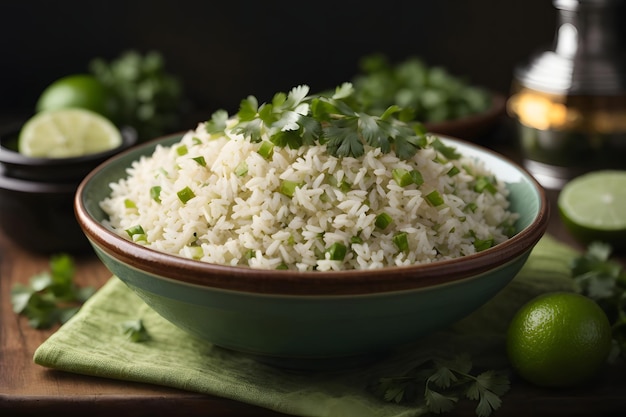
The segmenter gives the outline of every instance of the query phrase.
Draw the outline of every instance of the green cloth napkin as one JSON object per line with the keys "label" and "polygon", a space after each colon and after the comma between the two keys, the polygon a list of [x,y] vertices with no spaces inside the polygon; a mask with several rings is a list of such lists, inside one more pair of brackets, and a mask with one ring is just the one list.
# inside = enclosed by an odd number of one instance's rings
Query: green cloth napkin
{"label": "green cloth napkin", "polygon": [[[382,376],[396,374],[418,364],[434,352],[470,353],[474,364],[500,370],[507,366],[504,344],[504,334],[511,317],[522,304],[544,291],[573,290],[568,263],[578,252],[547,235],[540,240],[519,275],[493,299],[473,314],[445,330],[432,335],[411,346],[403,347],[383,360],[357,369],[331,372],[293,372],[262,364],[246,355],[216,347],[182,331],[158,315],[116,277],[112,278],[87,301],[76,315],[43,343],[34,353],[34,362],[43,366],[75,373],[160,385],[227,398],[297,416],[341,416],[345,417],[392,416],[417,416],[426,414],[426,410],[411,405],[405,406],[379,400],[367,390],[366,384]],[[151,336],[150,341],[140,343],[132,342],[120,330],[121,322],[142,319]]]}

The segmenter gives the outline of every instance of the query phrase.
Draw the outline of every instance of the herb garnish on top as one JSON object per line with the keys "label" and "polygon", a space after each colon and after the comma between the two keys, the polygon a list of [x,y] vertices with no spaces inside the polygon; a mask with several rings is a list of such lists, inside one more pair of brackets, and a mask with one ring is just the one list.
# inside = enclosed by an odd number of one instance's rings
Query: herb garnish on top
{"label": "herb garnish on top", "polygon": [[419,150],[428,144],[425,127],[420,122],[406,123],[401,121],[396,117],[402,110],[398,105],[391,105],[379,116],[369,114],[364,111],[361,103],[355,97],[355,91],[352,83],[345,83],[336,88],[332,95],[309,95],[309,87],[305,85],[295,87],[287,94],[280,92],[275,94],[271,102],[260,105],[254,96],[249,96],[241,101],[234,126],[228,125],[229,115],[225,110],[217,110],[205,124],[206,131],[211,134],[223,134],[227,129],[254,142],[259,142],[266,138],[276,146],[294,148],[317,144],[326,144],[328,154],[337,157],[359,157],[364,154],[366,145],[380,148],[384,154],[393,150],[400,159],[409,159]]}

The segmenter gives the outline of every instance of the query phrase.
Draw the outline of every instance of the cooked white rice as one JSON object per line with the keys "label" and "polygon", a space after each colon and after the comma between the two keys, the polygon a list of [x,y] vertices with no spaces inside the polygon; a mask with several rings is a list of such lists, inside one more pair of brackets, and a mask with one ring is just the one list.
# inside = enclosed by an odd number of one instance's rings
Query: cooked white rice
{"label": "cooked white rice", "polygon": [[[260,144],[236,136],[212,138],[201,123],[196,130],[188,132],[179,143],[168,147],[158,146],[152,155],[134,162],[126,178],[111,184],[112,194],[100,204],[110,218],[108,225],[119,234],[156,250],[212,263],[270,269],[287,268],[303,271],[318,270],[367,269],[432,262],[476,253],[475,243],[492,240],[494,245],[508,239],[507,232],[518,216],[508,210],[507,191],[502,182],[495,183],[497,192],[475,191],[476,178],[495,176],[474,159],[447,160],[431,146],[419,151],[411,160],[401,160],[392,152],[384,155],[379,148],[367,148],[363,157],[333,157],[325,152],[325,146],[313,146],[294,149],[274,147],[272,157],[266,159],[257,152]],[[399,186],[393,178],[392,171],[399,168],[419,171],[425,180],[422,185]],[[344,260],[333,260],[328,250],[337,241],[347,249]],[[445,203],[434,207],[424,196],[436,189]],[[391,223],[383,230],[375,225],[377,216],[384,212],[391,216]],[[299,184],[291,197],[280,191],[285,180]],[[407,247],[398,246],[393,236],[405,232]],[[177,194],[186,187],[194,193],[186,203]],[[150,194],[153,187],[160,187],[159,199]],[[131,236],[127,230],[139,227],[143,230]],[[447,175],[453,165],[459,172],[455,176]]]}

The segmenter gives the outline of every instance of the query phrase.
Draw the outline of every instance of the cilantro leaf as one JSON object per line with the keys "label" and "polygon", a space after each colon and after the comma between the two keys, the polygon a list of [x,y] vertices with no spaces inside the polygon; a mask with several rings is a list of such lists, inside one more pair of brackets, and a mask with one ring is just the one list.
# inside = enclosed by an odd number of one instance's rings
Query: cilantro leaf
{"label": "cilantro leaf", "polygon": [[324,128],[323,130],[328,142],[327,147],[330,153],[338,157],[355,156],[359,156],[363,154],[364,150],[363,144],[357,130],[358,120],[353,118],[351,119],[345,119],[336,122]]}
{"label": "cilantro leaf", "polygon": [[216,133],[223,132],[226,128],[228,117],[228,113],[223,110],[219,110],[214,112],[210,120],[205,123],[205,128],[207,132],[211,134]]}
{"label": "cilantro leaf", "polygon": [[459,399],[454,396],[449,396],[433,390],[428,389],[425,393],[425,400],[429,410],[432,412],[439,414],[451,411],[455,406]]}
{"label": "cilantro leaf", "polygon": [[589,244],[585,253],[572,259],[570,266],[571,274],[578,292],[594,300],[603,310],[607,316],[612,326],[612,334],[617,352],[614,353],[626,359],[626,272],[623,266],[618,261],[611,259],[612,249],[610,244],[595,241]]}
{"label": "cilantro leaf", "polygon": [[442,154],[446,158],[450,160],[455,160],[460,158],[461,156],[456,150],[456,148],[445,145],[439,138],[435,138],[432,143],[433,148]]}
{"label": "cilantro leaf", "polygon": [[419,364],[402,375],[393,377],[380,377],[371,388],[374,394],[386,401],[400,403],[415,403],[419,405],[425,405],[428,411],[438,414],[451,411],[464,398],[468,400],[478,402],[475,412],[480,417],[486,417],[501,406],[501,397],[511,388],[507,373],[491,370],[483,372],[476,376],[471,374],[472,366],[471,359],[466,355],[460,355],[452,358],[446,358],[434,357]]}
{"label": "cilantro leaf", "polygon": [[255,96],[248,96],[247,98],[243,99],[240,103],[238,114],[237,114],[240,121],[244,122],[254,120],[257,115],[258,111],[258,102]]}
{"label": "cilantro leaf", "polygon": [[58,323],[64,323],[72,317],[78,310],[81,304],[89,298],[95,290],[90,287],[80,288],[74,284],[75,267],[73,259],[67,254],[51,255],[49,265],[51,269],[31,276],[28,286],[17,282],[11,289],[11,299],[14,313],[27,317],[30,326],[39,329],[48,328]]}
{"label": "cilantro leaf", "polygon": [[[351,83],[344,83],[336,88],[334,93],[329,95],[321,94],[309,95],[309,87],[305,85],[295,87],[287,94],[279,92],[274,95],[270,103],[259,104],[255,96],[249,96],[241,102],[232,131],[243,136],[252,142],[260,142],[269,139],[275,146],[295,148],[317,144],[327,145],[327,152],[336,157],[359,157],[363,155],[367,146],[380,148],[384,154],[394,151],[401,160],[410,158],[427,143],[425,130],[420,124],[408,125],[398,118],[404,109],[392,104],[378,115],[373,115],[362,111],[363,103],[355,98],[355,91]],[[204,124],[208,133],[219,133],[219,129],[227,129],[226,117],[227,113],[223,110],[219,110]]]}
{"label": "cilantro leaf", "polygon": [[139,343],[151,340],[151,337],[144,325],[143,321],[140,319],[135,320],[129,320],[121,323],[120,326],[122,333],[127,336],[130,341],[135,343]]}

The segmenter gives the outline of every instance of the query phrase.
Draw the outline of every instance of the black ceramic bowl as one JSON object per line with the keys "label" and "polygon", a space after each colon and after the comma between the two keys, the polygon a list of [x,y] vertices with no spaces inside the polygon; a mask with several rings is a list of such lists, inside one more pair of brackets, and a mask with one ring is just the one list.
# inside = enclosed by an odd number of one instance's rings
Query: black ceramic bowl
{"label": "black ceramic bowl", "polygon": [[104,152],[72,158],[33,158],[22,155],[17,150],[17,141],[18,131],[12,130],[0,135],[0,229],[8,238],[28,251],[40,253],[55,253],[59,252],[76,253],[91,250],[90,245],[79,227],[74,214],[73,205],[74,196],[79,183],[89,172],[114,155],[134,145],[137,141],[137,137],[133,129],[125,128],[122,131],[123,142],[119,147]]}
{"label": "black ceramic bowl", "polygon": [[11,129],[5,133],[0,133],[0,164],[3,168],[5,176],[27,180],[47,182],[78,182],[95,167],[110,157],[131,146],[137,142],[137,136],[132,128],[121,128],[122,142],[118,147],[102,152],[77,157],[63,158],[35,158],[26,156],[18,152],[17,146],[19,130]]}

